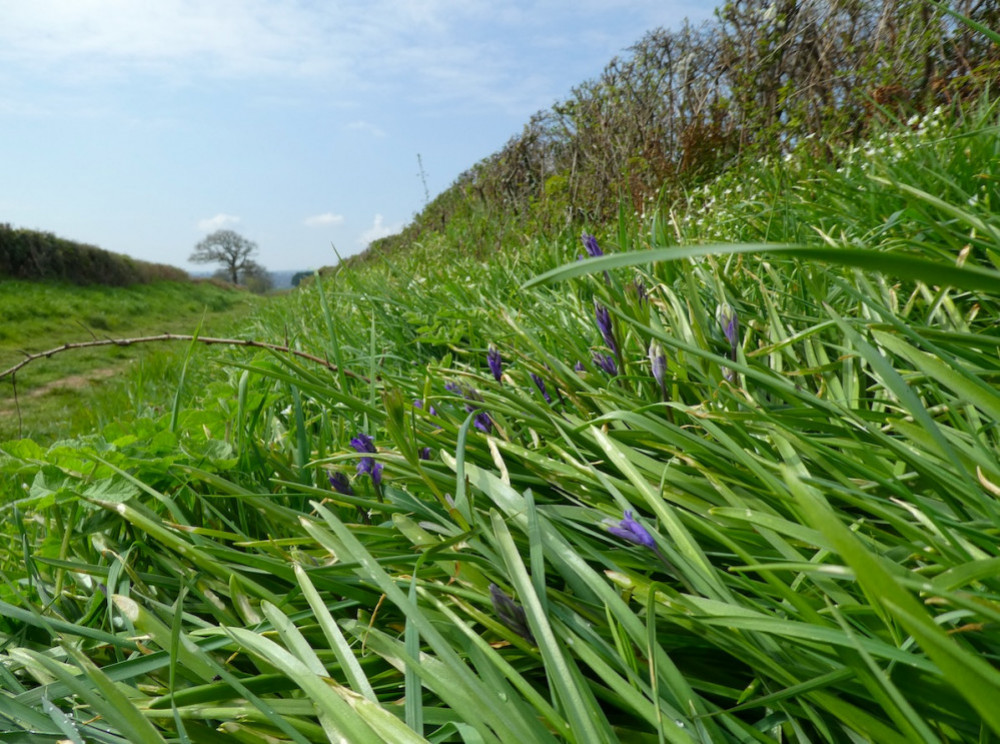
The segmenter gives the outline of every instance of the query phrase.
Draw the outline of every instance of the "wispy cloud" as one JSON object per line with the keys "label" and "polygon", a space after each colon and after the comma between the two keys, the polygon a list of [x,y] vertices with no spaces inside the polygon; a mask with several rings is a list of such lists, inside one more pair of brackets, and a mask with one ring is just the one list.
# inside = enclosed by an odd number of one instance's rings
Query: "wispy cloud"
{"label": "wispy cloud", "polygon": [[327,24],[320,10],[301,0],[164,0],[153,3],[132,3],[119,0],[34,0],[4,8],[0,34],[0,60],[19,64],[36,74],[50,73],[65,82],[87,82],[103,78],[119,78],[140,72],[186,83],[203,78],[246,78],[270,75],[306,77],[346,71],[350,56],[328,52]]}
{"label": "wispy cloud", "polygon": [[308,217],[304,220],[304,224],[309,227],[314,227],[331,226],[343,224],[345,219],[343,215],[328,212]]}
{"label": "wispy cloud", "polygon": [[374,137],[381,138],[386,136],[385,131],[378,127],[363,120],[358,120],[345,125],[344,129],[349,130],[365,132]]}
{"label": "wispy cloud", "polygon": [[[342,102],[373,92],[404,98],[426,109],[439,110],[445,103],[531,113],[563,92],[543,66],[529,76],[514,55],[548,44],[579,49],[581,55],[600,58],[621,50],[581,38],[580,27],[599,28],[608,12],[623,12],[602,0],[588,0],[584,3],[554,0],[543,14],[532,1],[456,3],[452,0],[424,0],[402,3],[397,0],[339,0],[334,4],[305,0],[159,0],[155,3],[131,3],[120,0],[33,0],[4,4],[0,36],[0,79],[18,80],[18,70],[80,85],[104,77],[121,77],[140,72],[185,85],[196,85],[207,79],[238,78],[262,81],[268,77],[319,82]],[[660,0],[630,0],[628,12],[646,18],[652,26],[665,11]],[[383,137],[381,128],[360,120],[349,126]],[[531,40],[525,47],[505,39]]]}
{"label": "wispy cloud", "polygon": [[361,234],[358,241],[360,245],[366,246],[373,241],[399,232],[403,227],[402,223],[391,225],[385,225],[381,214],[376,214],[372,226]]}
{"label": "wispy cloud", "polygon": [[212,217],[199,220],[197,224],[198,229],[204,232],[208,232],[218,230],[230,225],[241,222],[241,217],[223,213],[219,213]]}

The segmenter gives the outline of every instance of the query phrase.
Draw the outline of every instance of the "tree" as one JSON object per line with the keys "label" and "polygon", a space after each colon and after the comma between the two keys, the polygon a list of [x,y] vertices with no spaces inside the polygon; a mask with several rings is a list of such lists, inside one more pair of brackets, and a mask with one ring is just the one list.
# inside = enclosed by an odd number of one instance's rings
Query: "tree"
{"label": "tree", "polygon": [[212,233],[198,243],[188,260],[195,263],[219,263],[223,265],[225,273],[233,284],[239,284],[240,273],[249,268],[259,266],[250,258],[258,249],[256,243],[250,241],[231,230],[219,230]]}
{"label": "tree", "polygon": [[274,283],[269,272],[264,267],[252,260],[248,260],[244,268],[240,273],[241,284],[254,294],[264,294],[273,289]]}
{"label": "tree", "polygon": [[[243,268],[238,271],[236,283],[253,293],[264,294],[274,289],[274,283],[270,273],[261,265],[251,260],[247,260]],[[213,273],[212,278],[219,281],[232,283],[231,277],[226,268],[220,268]]]}

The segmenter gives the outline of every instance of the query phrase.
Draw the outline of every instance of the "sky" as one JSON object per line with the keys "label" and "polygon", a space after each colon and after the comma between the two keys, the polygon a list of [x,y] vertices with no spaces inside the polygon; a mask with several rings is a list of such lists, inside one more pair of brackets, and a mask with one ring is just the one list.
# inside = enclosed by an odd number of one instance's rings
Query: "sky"
{"label": "sky", "polygon": [[502,147],[538,111],[549,108],[656,27],[679,28],[686,17],[696,24],[713,16],[710,0],[0,0],[0,223],[47,232],[141,259],[193,270],[212,269],[187,260],[198,241],[217,229],[231,229],[258,245],[257,262],[272,270],[310,270],[362,251],[370,241],[398,231],[464,171]]}

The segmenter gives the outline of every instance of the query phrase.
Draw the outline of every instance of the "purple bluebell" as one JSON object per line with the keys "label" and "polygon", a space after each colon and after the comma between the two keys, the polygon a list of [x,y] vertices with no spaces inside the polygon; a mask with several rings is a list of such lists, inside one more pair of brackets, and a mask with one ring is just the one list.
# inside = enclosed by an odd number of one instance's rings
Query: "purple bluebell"
{"label": "purple bluebell", "polygon": [[730,359],[736,361],[739,342],[739,319],[735,309],[729,306],[721,311],[720,316],[720,322],[722,326],[724,336],[730,345]]}
{"label": "purple bluebell", "polygon": [[[357,473],[361,475],[366,473],[370,475],[374,485],[378,486],[381,481],[381,475],[383,467],[381,463],[376,462],[374,458],[368,457],[361,457],[357,466]],[[359,433],[358,435],[350,440],[350,444],[358,453],[367,454],[373,454],[377,452],[373,441],[371,437],[363,433]]]}
{"label": "purple bluebell", "polygon": [[582,240],[584,247],[589,257],[598,257],[604,255],[603,251],[599,246],[598,242],[595,236],[587,233],[583,233]]}
{"label": "purple bluebell", "polygon": [[446,390],[453,393],[458,395],[462,395],[463,393],[461,386],[454,382],[446,382],[444,386]]}
{"label": "purple bluebell", "polygon": [[[471,401],[482,402],[483,399],[476,389],[470,386],[466,386],[461,389],[461,393],[467,401]],[[466,404],[466,410],[471,412],[476,407]]]}
{"label": "purple bluebell", "polygon": [[450,391],[462,395],[467,401],[464,406],[467,413],[477,413],[473,420],[473,425],[478,429],[486,433],[491,433],[493,429],[493,423],[488,413],[482,410],[481,406],[474,404],[483,402],[482,396],[473,388],[469,386],[459,386],[458,384],[449,382],[444,386]]}
{"label": "purple bluebell", "polygon": [[492,606],[499,620],[509,629],[513,631],[530,643],[535,644],[535,640],[528,624],[524,609],[509,596],[504,593],[495,583],[491,583],[489,588]]}
{"label": "purple bluebell", "polygon": [[586,368],[581,361],[577,360],[573,368],[577,372],[585,372]]}
{"label": "purple bluebell", "polygon": [[350,445],[359,453],[376,453],[377,451],[372,438],[364,433],[360,433],[350,440]]}
{"label": "purple bluebell", "polygon": [[[421,409],[425,408],[424,407],[424,401],[420,399],[415,399],[413,402],[414,407]],[[433,405],[432,405],[427,408],[429,414],[432,416],[437,416],[437,412]]]}
{"label": "purple bluebell", "polygon": [[334,489],[334,490],[343,495],[353,495],[354,492],[346,475],[341,472],[334,472],[329,477],[329,483]]}
{"label": "purple bluebell", "polygon": [[551,404],[552,400],[550,395],[547,392],[545,384],[541,377],[534,373],[529,374],[539,390],[546,402]]}
{"label": "purple bluebell", "polygon": [[648,294],[645,285],[642,281],[637,279],[633,283],[634,290],[638,301],[641,304],[648,302]]}
{"label": "purple bluebell", "polygon": [[651,371],[653,376],[660,388],[661,392],[665,394],[666,388],[665,384],[666,366],[666,357],[661,346],[658,342],[654,341],[650,344],[649,351],[649,357],[651,365]]}
{"label": "purple bluebell", "polygon": [[487,359],[488,365],[493,375],[497,382],[501,382],[502,374],[502,358],[498,350],[491,347],[487,353]]}
{"label": "purple bluebell", "polygon": [[473,421],[474,427],[488,434],[492,432],[493,428],[493,423],[488,413],[480,410],[476,415]]}
{"label": "purple bluebell", "polygon": [[430,460],[432,457],[432,449],[429,447],[423,447],[418,453],[419,459],[424,460]]}
{"label": "purple bluebell", "polygon": [[657,550],[654,538],[645,528],[634,519],[631,511],[626,510],[621,521],[615,524],[610,524],[606,527],[610,533],[615,536],[628,542],[655,550]]}
{"label": "purple bluebell", "polygon": [[593,361],[595,365],[611,376],[616,376],[618,372],[615,359],[612,355],[606,355],[594,352]]}
{"label": "purple bluebell", "polygon": [[594,302],[595,312],[595,317],[598,327],[606,345],[610,348],[613,354],[617,355],[618,351],[618,347],[614,335],[612,320],[609,310],[595,300]]}

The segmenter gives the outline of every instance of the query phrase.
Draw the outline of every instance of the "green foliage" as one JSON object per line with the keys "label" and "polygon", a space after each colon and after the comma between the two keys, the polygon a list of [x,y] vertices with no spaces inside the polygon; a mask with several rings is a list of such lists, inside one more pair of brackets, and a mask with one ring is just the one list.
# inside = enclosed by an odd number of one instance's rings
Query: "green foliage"
{"label": "green foliage", "polygon": [[[499,151],[461,175],[451,187],[432,201],[401,234],[377,241],[369,252],[372,261],[463,224],[466,250],[483,254],[505,245],[510,235],[531,236],[613,220],[623,206],[638,217],[653,213],[659,200],[672,200],[740,164],[806,147],[814,158],[829,161],[885,124],[941,108],[953,109],[995,86],[1000,65],[996,47],[980,29],[996,28],[998,18],[992,3],[937,2],[906,0],[811,3],[776,0],[733,0],[720,7],[716,22],[698,27],[651,31],[623,57],[612,60],[598,78],[582,83],[564,100],[537,114]],[[952,16],[964,13],[979,27],[969,27]],[[351,262],[356,266],[370,259],[366,256]]]}
{"label": "green foliage", "polygon": [[[988,103],[887,128],[831,164],[816,163],[809,145],[705,184],[639,222],[623,200],[612,239],[600,232],[605,257],[583,259],[578,237],[536,235],[528,246],[509,234],[488,259],[462,250],[483,226],[475,215],[406,249],[339,268],[264,306],[244,331],[258,339],[279,339],[338,365],[338,372],[275,352],[223,351],[210,377],[185,380],[176,415],[149,407],[90,436],[44,446],[23,439],[0,447],[3,540],[0,544],[0,710],[7,731],[100,740],[478,742],[981,742],[998,736],[1000,443],[997,223],[997,110]],[[377,452],[359,453],[350,441],[362,432],[372,437]],[[499,381],[486,361],[491,346],[503,356]],[[594,361],[595,353],[614,359],[613,377]],[[376,483],[362,456],[384,465]],[[604,330],[595,316],[595,302],[610,312]]]}
{"label": "green foliage", "polygon": [[[608,68],[436,199],[407,231],[262,308],[242,330],[334,362],[336,370],[276,351],[226,350],[208,359],[151,357],[136,365],[117,415],[91,435],[50,444],[21,439],[0,445],[0,688],[3,734],[102,741],[701,742],[982,742],[1000,736],[999,457],[1000,259],[998,111],[992,100],[969,98],[995,71],[995,51],[941,6],[915,2],[823,4],[731,2],[713,28],[654,34]],[[113,329],[119,314],[108,304],[61,309]],[[580,222],[596,225],[604,257],[581,259]],[[28,300],[1,308],[19,329],[34,316]],[[972,25],[994,23],[986,4],[976,7]]]}
{"label": "green foliage", "polygon": [[189,278],[186,272],[171,266],[140,261],[127,256],[116,254],[88,245],[60,238],[50,233],[14,228],[8,224],[0,224],[0,278],[70,282],[79,285],[97,284],[112,286],[122,286],[159,281],[185,281]]}

